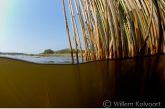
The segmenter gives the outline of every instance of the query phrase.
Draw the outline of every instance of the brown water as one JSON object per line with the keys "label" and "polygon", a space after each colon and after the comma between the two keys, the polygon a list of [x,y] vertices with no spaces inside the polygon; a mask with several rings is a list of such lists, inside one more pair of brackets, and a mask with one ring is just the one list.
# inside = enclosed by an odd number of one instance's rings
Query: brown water
{"label": "brown water", "polygon": [[[66,64],[63,65],[59,64],[37,64],[20,60],[1,57],[0,60],[0,107],[103,107],[103,101],[108,100],[112,102],[117,101],[133,102],[138,101],[144,101],[161,102],[161,107],[164,103],[165,93],[165,55],[161,55],[157,65],[156,62],[157,56],[151,56],[140,58],[129,59],[113,60],[109,60],[99,61],[76,65]],[[114,107],[113,103],[111,107]]]}

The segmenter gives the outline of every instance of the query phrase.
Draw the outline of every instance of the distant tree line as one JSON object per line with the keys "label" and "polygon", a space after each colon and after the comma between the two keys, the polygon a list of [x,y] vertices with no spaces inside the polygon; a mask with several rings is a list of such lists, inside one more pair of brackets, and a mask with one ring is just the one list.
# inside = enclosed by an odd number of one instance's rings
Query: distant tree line
{"label": "distant tree line", "polygon": [[50,49],[46,49],[43,53],[44,54],[49,54],[54,53],[54,51]]}
{"label": "distant tree line", "polygon": [[[70,53],[70,49],[68,48],[65,49],[54,51],[50,49],[46,49],[43,53],[44,54],[50,54],[54,53],[59,54],[66,54]],[[73,50],[73,53],[75,53],[75,49],[71,49]],[[82,50],[83,53],[86,53],[84,52],[86,51]],[[80,53],[80,50],[77,51]]]}

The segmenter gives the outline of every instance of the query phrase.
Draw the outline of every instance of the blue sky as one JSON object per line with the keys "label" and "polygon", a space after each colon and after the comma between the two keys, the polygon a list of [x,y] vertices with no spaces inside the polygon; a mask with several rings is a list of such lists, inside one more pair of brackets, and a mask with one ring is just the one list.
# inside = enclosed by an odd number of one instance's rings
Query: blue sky
{"label": "blue sky", "polygon": [[[66,35],[64,20],[62,8],[62,1],[60,0],[0,0],[0,52],[13,52],[34,53],[40,53],[44,51],[45,49],[60,50],[58,49],[68,48],[68,43]],[[68,10],[68,5],[67,7],[66,5],[68,21],[70,26],[70,21],[69,17],[70,17]],[[68,0],[65,0],[65,4],[66,4]],[[71,38],[71,39],[73,43],[73,38]],[[71,31],[71,26],[70,29]]]}

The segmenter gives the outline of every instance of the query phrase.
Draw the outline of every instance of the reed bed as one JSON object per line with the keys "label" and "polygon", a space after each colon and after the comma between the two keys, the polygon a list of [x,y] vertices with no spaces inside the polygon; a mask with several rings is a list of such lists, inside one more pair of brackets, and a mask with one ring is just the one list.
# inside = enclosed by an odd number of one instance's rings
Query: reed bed
{"label": "reed bed", "polygon": [[[80,53],[83,60],[84,56],[82,52],[82,48],[81,43],[84,43],[85,56],[86,62],[95,60],[110,59],[116,59],[130,57],[134,57],[146,55],[153,55],[158,53],[159,49],[160,38],[162,38],[161,45],[161,53],[165,53],[165,0],[156,0],[158,1],[152,0],[68,0],[67,4],[69,5],[70,16],[72,28],[72,34],[74,42],[74,47],[76,51],[77,62],[78,64],[78,49],[80,49]],[[64,0],[62,0],[63,5],[64,17],[70,50],[73,64],[74,63],[72,49],[72,45],[70,39],[69,30],[68,26]],[[159,35],[160,29],[160,24],[163,30],[163,37]],[[78,27],[77,22],[79,23],[81,29],[81,33],[78,32]],[[83,39],[83,42],[80,41],[80,35]],[[157,10],[156,3],[159,5]],[[76,14],[78,18],[78,22],[76,19]],[[160,15],[160,20],[158,15]],[[84,60],[81,61],[84,62]]]}

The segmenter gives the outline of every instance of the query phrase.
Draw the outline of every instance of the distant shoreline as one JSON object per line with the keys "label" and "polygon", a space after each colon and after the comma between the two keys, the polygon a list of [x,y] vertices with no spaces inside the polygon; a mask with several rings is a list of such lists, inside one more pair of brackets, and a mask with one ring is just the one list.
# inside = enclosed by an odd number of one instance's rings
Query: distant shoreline
{"label": "distant shoreline", "polygon": [[[71,56],[71,54],[66,53],[68,54],[60,54],[54,53],[52,54],[25,54],[28,56]],[[78,55],[79,56],[81,56],[80,52]],[[76,54],[73,54],[73,56],[76,56]],[[83,53],[83,55],[84,55],[84,54]]]}
{"label": "distant shoreline", "polygon": [[[58,54],[54,53],[52,54],[0,54],[1,55],[19,55],[32,56],[71,56],[71,54],[66,53],[68,54]],[[81,56],[80,52],[79,54],[78,52],[78,56]],[[73,55],[74,56],[76,56],[75,52]],[[85,55],[83,52],[83,57]]]}
{"label": "distant shoreline", "polygon": [[[37,54],[26,53],[12,52],[0,52],[0,55],[18,55],[33,56],[71,56],[70,51],[70,49],[68,48],[64,49],[62,49],[60,50],[54,51],[50,49],[46,49],[44,52]],[[75,49],[72,49],[73,55],[74,56],[76,56]],[[80,50],[78,50],[78,56],[81,56]],[[84,56],[85,55],[85,51],[83,50],[82,49],[83,55]]]}

